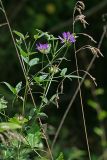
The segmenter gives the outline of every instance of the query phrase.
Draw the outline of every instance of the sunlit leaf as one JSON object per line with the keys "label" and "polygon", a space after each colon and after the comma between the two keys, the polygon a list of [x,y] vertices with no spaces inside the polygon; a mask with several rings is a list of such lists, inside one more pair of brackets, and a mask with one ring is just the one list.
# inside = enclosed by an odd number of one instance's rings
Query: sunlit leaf
{"label": "sunlit leaf", "polygon": [[3,131],[8,130],[20,129],[21,127],[22,126],[16,123],[7,122],[3,122],[1,123],[0,124],[0,131],[5,130]]}
{"label": "sunlit leaf", "polygon": [[18,36],[23,39],[25,39],[24,35],[23,34],[19,32],[14,30],[13,32]]}
{"label": "sunlit leaf", "polygon": [[98,108],[98,104],[95,102],[91,100],[87,100],[89,101],[87,102],[89,106],[96,110]]}
{"label": "sunlit leaf", "polygon": [[47,117],[48,119],[48,117],[45,113],[41,112],[37,114],[37,116],[42,117]]}
{"label": "sunlit leaf", "polygon": [[67,68],[63,68],[65,69],[62,69],[60,75],[64,77],[67,71]]}
{"label": "sunlit leaf", "polygon": [[25,63],[29,64],[29,59],[30,58],[26,57],[21,56]]}
{"label": "sunlit leaf", "polygon": [[98,119],[101,120],[105,120],[103,119],[107,118],[107,112],[103,110],[99,112],[101,113],[98,114]]}
{"label": "sunlit leaf", "polygon": [[41,37],[37,34],[35,36],[34,34],[34,39],[36,40]]}
{"label": "sunlit leaf", "polygon": [[18,46],[20,53],[20,55],[26,58],[28,55],[20,46]]}
{"label": "sunlit leaf", "polygon": [[35,75],[34,79],[38,85],[39,84],[41,83],[46,79],[47,75],[41,75],[43,76],[38,76],[40,77],[36,76]]}
{"label": "sunlit leaf", "polygon": [[7,82],[3,82],[10,90],[12,93],[16,95],[17,93],[16,89],[8,83]]}
{"label": "sunlit leaf", "polygon": [[10,118],[9,121],[9,122],[19,124],[21,125],[27,122],[28,120],[26,118],[20,117],[12,117],[14,118]]}
{"label": "sunlit leaf", "polygon": [[103,95],[104,93],[104,89],[103,88],[99,88],[95,90],[95,94],[98,95]]}
{"label": "sunlit leaf", "polygon": [[26,144],[31,146],[31,148],[35,148],[36,147],[40,148],[43,147],[41,141],[42,136],[39,126],[38,127],[35,123],[33,124],[32,124],[31,128],[28,130],[26,138],[27,142],[26,140]]}
{"label": "sunlit leaf", "polygon": [[96,127],[95,126],[94,131],[97,135],[102,136],[103,134],[103,130],[100,128]]}
{"label": "sunlit leaf", "polygon": [[91,86],[91,81],[88,79],[87,78],[84,82],[85,87],[90,88]]}
{"label": "sunlit leaf", "polygon": [[59,157],[55,160],[64,160],[64,158],[63,153],[60,153]]}
{"label": "sunlit leaf", "polygon": [[19,92],[20,91],[22,86],[22,82],[19,82],[16,86],[16,88],[15,88],[18,94]]}
{"label": "sunlit leaf", "polygon": [[38,64],[39,60],[39,58],[35,58],[31,60],[30,59],[29,65],[30,67],[35,65]]}
{"label": "sunlit leaf", "polygon": [[73,149],[72,147],[72,151],[71,149],[69,158],[70,160],[81,159],[85,159],[83,158],[86,154],[85,151],[79,149],[74,147]]}

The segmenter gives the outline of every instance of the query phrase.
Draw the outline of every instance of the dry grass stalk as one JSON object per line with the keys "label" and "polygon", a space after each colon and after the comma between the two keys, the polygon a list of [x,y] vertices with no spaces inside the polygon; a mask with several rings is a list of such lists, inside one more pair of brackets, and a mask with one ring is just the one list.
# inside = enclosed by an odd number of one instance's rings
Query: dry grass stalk
{"label": "dry grass stalk", "polygon": [[82,1],[78,1],[75,6],[74,10],[74,14],[75,16],[75,12],[78,11],[79,13],[80,14],[76,16],[74,20],[74,23],[78,21],[80,21],[83,25],[85,29],[87,24],[88,24],[86,20],[85,21],[85,17],[82,13],[82,12],[85,8],[85,6],[83,2]]}
{"label": "dry grass stalk", "polygon": [[0,134],[0,139],[3,144],[6,145],[11,144],[9,143],[15,140],[19,141],[24,143],[25,142],[25,138],[20,134],[15,131],[14,132],[9,130],[7,131],[2,134]]}
{"label": "dry grass stalk", "polygon": [[89,45],[86,45],[82,47],[75,52],[77,53],[83,50],[83,49],[87,49],[92,50],[90,51],[94,54],[92,55],[96,55],[96,57],[99,57],[99,55],[103,57],[103,55],[100,50],[100,49],[97,48]]}

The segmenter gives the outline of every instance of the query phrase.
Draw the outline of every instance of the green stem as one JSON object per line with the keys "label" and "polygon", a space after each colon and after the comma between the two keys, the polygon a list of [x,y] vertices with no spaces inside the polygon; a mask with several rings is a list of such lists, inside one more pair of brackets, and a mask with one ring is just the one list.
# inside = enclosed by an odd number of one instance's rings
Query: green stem
{"label": "green stem", "polygon": [[[43,97],[46,97],[48,93],[50,87],[54,74],[53,74],[49,77],[52,77],[49,79],[51,80],[47,82],[44,90]],[[43,102],[44,104],[43,100],[40,105],[40,110],[43,106]]]}
{"label": "green stem", "polygon": [[25,90],[24,94],[23,105],[22,114],[24,117],[25,108],[27,95],[28,85],[27,79],[26,81]]}
{"label": "green stem", "polygon": [[51,85],[54,74],[54,72],[51,76],[51,78],[47,87],[45,94],[45,96],[47,96],[50,86]]}

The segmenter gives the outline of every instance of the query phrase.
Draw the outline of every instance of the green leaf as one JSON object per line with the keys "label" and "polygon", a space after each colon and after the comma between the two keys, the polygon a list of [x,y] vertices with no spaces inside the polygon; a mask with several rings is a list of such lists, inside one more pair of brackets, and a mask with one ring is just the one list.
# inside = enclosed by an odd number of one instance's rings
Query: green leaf
{"label": "green leaf", "polygon": [[22,39],[24,40],[25,38],[23,34],[19,32],[14,30],[13,32]]}
{"label": "green leaf", "polygon": [[19,49],[21,57],[22,56],[26,58],[27,56],[28,58],[28,54],[19,46],[17,46]]}
{"label": "green leaf", "polygon": [[89,101],[87,102],[89,106],[96,110],[98,108],[98,104],[95,102],[91,100],[87,100]]}
{"label": "green leaf", "polygon": [[17,93],[16,89],[8,83],[7,82],[3,82],[10,90],[12,93],[16,95]]}
{"label": "green leaf", "polygon": [[36,29],[36,30],[39,34],[43,34],[44,32],[42,30]]}
{"label": "green leaf", "polygon": [[88,79],[87,78],[84,82],[85,87],[90,88],[91,86],[91,81]]}
{"label": "green leaf", "polygon": [[31,109],[30,109],[28,117],[29,120],[33,117],[37,109],[33,108]]}
{"label": "green leaf", "polygon": [[36,133],[28,133],[27,137],[26,138],[27,140],[27,144],[31,146],[31,148],[33,148],[37,147],[38,148],[42,147],[41,144],[42,146],[41,141],[41,132],[39,131],[34,132]]}
{"label": "green leaf", "polygon": [[79,149],[74,147],[73,149],[72,147],[72,151],[71,149],[69,159],[72,160],[77,159],[75,160],[80,159],[85,159],[83,158],[86,154],[85,151]]}
{"label": "green leaf", "polygon": [[55,160],[64,160],[63,153],[60,153],[59,157]]}
{"label": "green leaf", "polygon": [[30,59],[29,65],[30,67],[35,65],[38,64],[39,60],[39,58],[35,58],[31,60]]}
{"label": "green leaf", "polygon": [[95,90],[95,94],[98,95],[103,95],[104,93],[104,89],[103,88],[99,88]]}
{"label": "green leaf", "polygon": [[14,118],[10,118],[9,121],[9,122],[17,124],[22,125],[28,121],[26,118],[20,117],[12,117]]}
{"label": "green leaf", "polygon": [[100,128],[96,127],[95,126],[94,131],[98,136],[102,136],[103,134],[103,130]]}
{"label": "green leaf", "polygon": [[22,82],[19,82],[16,86],[15,88],[18,94],[20,91],[22,86]]}
{"label": "green leaf", "polygon": [[65,69],[62,69],[61,73],[59,74],[64,77],[67,71],[67,68],[63,68]]}
{"label": "green leaf", "polygon": [[6,108],[7,108],[7,101],[3,99],[5,98],[3,97],[1,98],[0,99],[0,110]]}
{"label": "green leaf", "polygon": [[35,35],[34,36],[35,41],[36,40],[40,38],[41,37],[37,34]]}
{"label": "green leaf", "polygon": [[38,113],[37,116],[42,117],[47,117],[48,119],[48,117],[45,113],[41,112],[42,113]]}
{"label": "green leaf", "polygon": [[103,110],[99,112],[101,113],[98,114],[98,119],[102,121],[103,120],[106,118],[107,118],[107,112]]}
{"label": "green leaf", "polygon": [[40,130],[41,130],[39,125],[37,123],[36,125],[34,121],[32,121],[32,125],[28,126],[31,128],[29,128],[27,133],[37,134],[36,133],[36,132],[40,132]]}
{"label": "green leaf", "polygon": [[26,57],[21,56],[25,63],[29,64],[29,59],[30,58]]}
{"label": "green leaf", "polygon": [[11,130],[18,129],[22,128],[20,127],[22,126],[16,123],[7,122],[4,122],[0,123],[0,131]]}
{"label": "green leaf", "polygon": [[19,45],[20,47],[22,43],[22,39],[16,39],[17,48]]}
{"label": "green leaf", "polygon": [[39,76],[36,76],[33,78],[36,82],[38,84],[43,83],[41,82],[45,82],[44,81],[48,75],[44,75],[46,74],[43,75],[38,77]]}

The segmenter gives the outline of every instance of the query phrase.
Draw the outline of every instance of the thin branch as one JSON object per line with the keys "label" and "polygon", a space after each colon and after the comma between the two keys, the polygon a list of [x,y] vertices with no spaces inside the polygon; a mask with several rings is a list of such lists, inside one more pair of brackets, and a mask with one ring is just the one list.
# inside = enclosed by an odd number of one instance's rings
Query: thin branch
{"label": "thin branch", "polygon": [[9,23],[2,23],[1,25],[0,23],[0,27],[7,25]]}
{"label": "thin branch", "polygon": [[[85,116],[84,109],[83,100],[82,96],[82,92],[80,84],[80,80],[78,77],[78,84],[79,90],[80,104],[81,109],[82,113],[83,124],[84,128],[85,136],[87,147],[89,160],[92,160],[91,155],[89,143],[87,129]],[[75,58],[76,68],[77,76],[80,77],[79,70],[78,61],[76,52],[77,52],[76,48],[76,44],[74,42],[74,51],[75,55],[74,53]],[[74,17],[75,17],[75,13],[76,7],[75,7],[73,15],[73,33],[75,32],[74,29],[75,22],[75,18]],[[81,9],[80,12],[80,17],[82,13],[81,14]],[[83,20],[83,24],[84,26],[84,22]]]}

